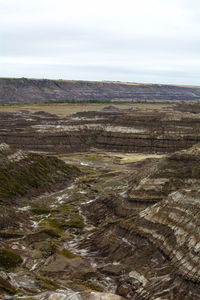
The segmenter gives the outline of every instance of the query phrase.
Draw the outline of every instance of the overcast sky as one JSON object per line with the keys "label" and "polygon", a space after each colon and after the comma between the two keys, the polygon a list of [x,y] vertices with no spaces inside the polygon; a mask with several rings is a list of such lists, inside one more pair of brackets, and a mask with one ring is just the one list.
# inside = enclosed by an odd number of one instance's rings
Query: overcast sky
{"label": "overcast sky", "polygon": [[94,80],[108,80],[155,83],[190,84],[200,85],[200,0],[97,0],[0,0],[0,77],[21,77]]}

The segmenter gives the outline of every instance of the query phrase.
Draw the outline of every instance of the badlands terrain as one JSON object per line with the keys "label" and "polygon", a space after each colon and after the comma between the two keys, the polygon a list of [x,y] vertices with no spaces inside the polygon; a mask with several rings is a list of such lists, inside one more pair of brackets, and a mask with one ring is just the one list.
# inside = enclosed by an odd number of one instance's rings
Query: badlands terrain
{"label": "badlands terrain", "polygon": [[83,300],[144,300],[157,300],[178,299],[193,300],[200,299],[200,128],[200,104],[195,102],[123,104],[54,104],[8,105],[0,106],[0,299]]}

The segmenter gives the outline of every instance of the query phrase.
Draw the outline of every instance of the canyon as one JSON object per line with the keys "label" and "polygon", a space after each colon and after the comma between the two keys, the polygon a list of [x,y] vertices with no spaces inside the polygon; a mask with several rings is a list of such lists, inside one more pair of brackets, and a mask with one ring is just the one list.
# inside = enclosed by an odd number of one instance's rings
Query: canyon
{"label": "canyon", "polygon": [[108,151],[150,153],[170,153],[179,150],[188,148],[200,141],[200,119],[198,114],[178,111],[172,106],[165,106],[158,110],[156,105],[152,105],[149,109],[140,108],[134,109],[121,109],[114,106],[106,106],[103,109],[95,111],[86,111],[78,112],[68,116],[59,116],[45,112],[37,111],[33,113],[22,109],[14,112],[6,112],[0,111],[0,141],[7,143],[15,149],[20,148],[25,150],[42,151],[54,154],[87,151],[94,147]]}
{"label": "canyon", "polygon": [[200,206],[200,129],[199,102],[158,104],[110,105],[96,106],[90,110],[85,107],[75,105],[73,114],[68,113],[68,104],[61,106],[63,114],[56,114],[56,108],[52,106],[38,106],[34,112],[32,106],[0,107],[0,299],[96,300],[156,300],[179,299],[192,300],[200,299],[200,234],[199,230]]}

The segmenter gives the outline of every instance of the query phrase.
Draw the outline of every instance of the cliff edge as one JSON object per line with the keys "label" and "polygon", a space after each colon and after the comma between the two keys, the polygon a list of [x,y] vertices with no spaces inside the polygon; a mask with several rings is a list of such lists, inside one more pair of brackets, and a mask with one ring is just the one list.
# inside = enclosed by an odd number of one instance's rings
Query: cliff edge
{"label": "cliff edge", "polygon": [[112,82],[100,81],[102,82],[88,81],[53,80],[43,79],[31,79],[21,78],[17,79],[9,78],[0,78],[0,103],[30,103],[35,102],[40,103],[50,101],[60,102],[65,101],[82,101],[99,100],[103,101],[116,100],[121,101],[140,100],[194,100],[192,101],[200,99],[200,87],[152,84],[138,84],[134,83]]}

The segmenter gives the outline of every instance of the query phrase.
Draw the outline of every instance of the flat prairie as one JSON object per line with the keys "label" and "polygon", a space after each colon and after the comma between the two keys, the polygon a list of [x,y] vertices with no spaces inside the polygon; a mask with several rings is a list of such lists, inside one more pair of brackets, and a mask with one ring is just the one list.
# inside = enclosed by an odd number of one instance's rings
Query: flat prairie
{"label": "flat prairie", "polygon": [[137,110],[135,109],[144,110],[159,110],[164,108],[173,106],[175,104],[163,103],[158,103],[153,103],[99,103],[87,103],[75,104],[77,103],[71,104],[66,103],[38,104],[18,104],[0,105],[0,112],[14,112],[22,110],[27,110],[31,112],[32,113],[39,111],[44,111],[48,113],[55,114],[61,117],[73,114],[77,112],[94,111],[99,111],[103,109],[104,107],[112,105],[120,109],[130,109]]}

